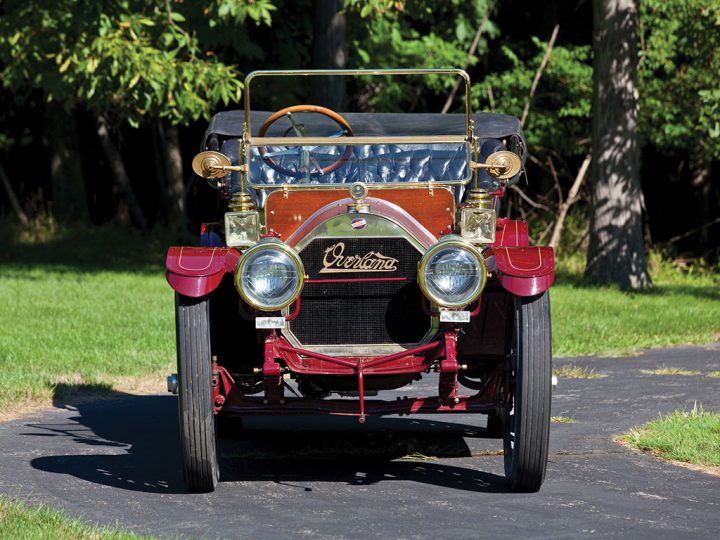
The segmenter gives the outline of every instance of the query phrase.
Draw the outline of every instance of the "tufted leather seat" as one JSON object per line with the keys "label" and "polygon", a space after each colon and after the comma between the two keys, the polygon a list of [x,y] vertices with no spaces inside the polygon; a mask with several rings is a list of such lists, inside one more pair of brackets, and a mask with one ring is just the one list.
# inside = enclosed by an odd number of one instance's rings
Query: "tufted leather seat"
{"label": "tufted leather seat", "polygon": [[[459,181],[467,178],[468,174],[466,148],[463,144],[405,145],[393,145],[380,144],[353,146],[353,152],[346,162],[333,171],[323,175],[311,175],[310,182],[314,184],[363,182],[370,183],[434,181]],[[250,175],[253,182],[269,185],[286,183],[290,184],[306,182],[305,176],[299,170],[301,161],[297,155],[287,156],[277,156],[272,159],[281,167],[297,174],[292,176],[283,174],[274,169],[260,155],[256,147],[251,150],[251,162]],[[312,152],[312,156],[322,168],[334,163],[345,150],[344,146],[318,148]],[[230,139],[222,145],[221,152],[227,155],[233,162],[237,162],[238,141]],[[269,147],[269,153],[285,149]]]}

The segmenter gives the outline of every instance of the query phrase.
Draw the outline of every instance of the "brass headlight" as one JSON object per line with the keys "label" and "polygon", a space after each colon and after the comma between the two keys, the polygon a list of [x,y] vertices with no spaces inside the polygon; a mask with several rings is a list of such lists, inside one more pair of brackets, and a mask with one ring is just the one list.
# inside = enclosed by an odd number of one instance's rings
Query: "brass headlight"
{"label": "brass headlight", "polygon": [[277,311],[289,305],[296,300],[302,290],[304,279],[304,268],[301,260],[295,251],[275,238],[270,238],[262,240],[242,254],[238,263],[235,274],[235,285],[241,297],[250,305],[260,310],[267,311]]}
{"label": "brass headlight", "polygon": [[476,248],[459,236],[451,235],[445,237],[427,251],[419,263],[418,272],[418,279],[421,289],[427,298],[439,306],[450,308],[463,308],[478,298],[485,286],[487,277],[487,269],[483,256]]}

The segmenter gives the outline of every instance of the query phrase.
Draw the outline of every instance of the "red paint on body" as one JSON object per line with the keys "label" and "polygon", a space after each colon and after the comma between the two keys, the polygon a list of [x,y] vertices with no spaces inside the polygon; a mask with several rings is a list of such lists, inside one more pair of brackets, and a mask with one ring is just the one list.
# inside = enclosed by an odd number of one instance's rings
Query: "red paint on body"
{"label": "red paint on body", "polygon": [[171,287],[180,294],[192,297],[199,297],[210,293],[217,287],[226,273],[233,273],[241,254],[235,248],[219,247],[182,247],[174,246],[169,248],[166,260],[167,273],[166,278]]}
{"label": "red paint on body", "polygon": [[514,220],[506,218],[501,218],[496,220],[496,240],[493,246],[528,246],[529,242],[528,221]]}
{"label": "red paint on body", "polygon": [[542,293],[550,287],[554,280],[554,250],[549,247],[519,247],[497,246],[485,251],[486,258],[494,256],[501,285],[511,293],[521,296],[532,296]]}

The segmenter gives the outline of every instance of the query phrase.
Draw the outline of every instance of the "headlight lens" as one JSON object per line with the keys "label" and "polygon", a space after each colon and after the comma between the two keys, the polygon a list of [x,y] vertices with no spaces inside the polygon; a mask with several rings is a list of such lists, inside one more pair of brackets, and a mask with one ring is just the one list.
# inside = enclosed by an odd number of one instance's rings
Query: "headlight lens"
{"label": "headlight lens", "polygon": [[269,239],[260,242],[245,252],[241,257],[236,271],[235,284],[241,297],[252,306],[265,311],[273,311],[281,309],[292,303],[300,293],[303,283],[304,270],[300,259],[292,249],[275,239]]}
{"label": "headlight lens", "polygon": [[455,237],[439,242],[428,251],[420,262],[419,271],[419,279],[422,290],[428,298],[439,306],[455,308],[466,306],[475,300],[483,290],[486,280],[486,267],[482,255],[473,247],[461,239]]}

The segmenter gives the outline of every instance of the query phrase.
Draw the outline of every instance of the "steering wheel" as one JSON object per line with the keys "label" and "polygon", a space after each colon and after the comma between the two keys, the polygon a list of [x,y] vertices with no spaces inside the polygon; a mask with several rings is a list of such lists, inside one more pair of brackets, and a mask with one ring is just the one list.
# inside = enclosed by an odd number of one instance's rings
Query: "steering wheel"
{"label": "steering wheel", "polygon": [[[281,174],[297,178],[308,175],[316,177],[330,173],[346,162],[353,152],[352,146],[346,145],[345,150],[336,161],[323,168],[309,155],[317,146],[305,150],[308,162],[311,158],[315,162],[315,166],[312,170],[300,171],[293,171],[278,164],[273,158],[282,155],[289,155],[296,154],[302,157],[303,151],[299,149],[274,152],[270,153],[264,146],[258,148],[261,157],[274,169]],[[263,137],[271,125],[281,118],[288,117],[293,125],[288,131],[293,130],[300,137],[304,136],[292,118],[293,113],[307,112],[321,114],[333,120],[341,128],[340,132],[332,137],[352,136],[352,129],[349,123],[339,114],[331,109],[314,105],[302,104],[284,108],[272,114],[261,126],[258,131],[258,137]]]}

